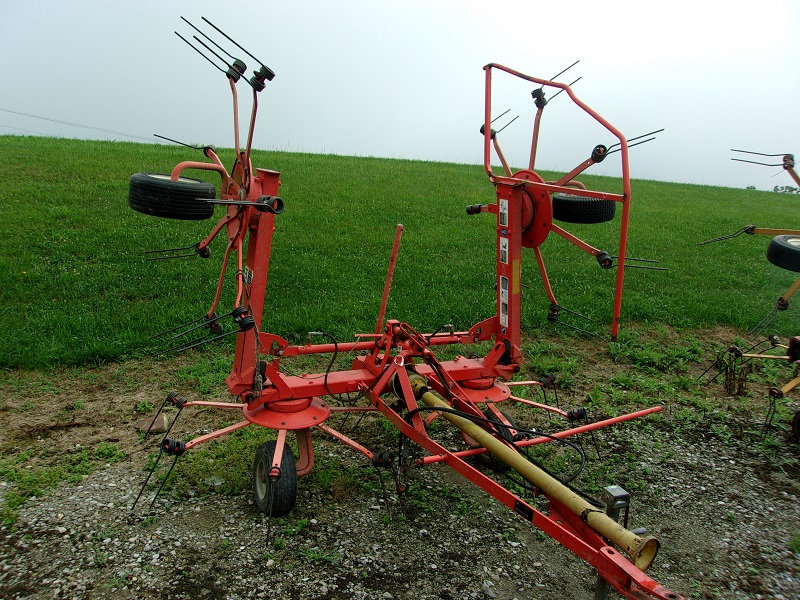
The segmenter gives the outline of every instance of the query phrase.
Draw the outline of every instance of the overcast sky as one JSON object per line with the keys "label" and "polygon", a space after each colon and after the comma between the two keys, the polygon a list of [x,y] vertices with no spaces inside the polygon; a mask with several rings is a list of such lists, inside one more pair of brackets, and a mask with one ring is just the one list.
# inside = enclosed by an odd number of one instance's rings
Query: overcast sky
{"label": "overcast sky", "polygon": [[[260,96],[255,148],[482,164],[483,66],[493,61],[537,77],[549,78],[577,60],[581,61],[559,79],[568,83],[581,76],[574,93],[630,138],[661,128],[656,140],[630,151],[633,178],[765,189],[794,183],[781,169],[732,162],[730,148],[800,155],[800,7],[789,0],[651,1],[419,0],[206,1],[0,0],[0,134],[41,134],[65,137],[130,140],[123,136],[56,123],[14,113],[24,113],[152,139],[154,133],[191,143],[233,147],[230,91],[225,77],[175,35],[175,30],[189,38],[195,32],[179,18],[184,16],[252,68],[259,66],[200,21],[204,15],[277,73]],[[537,168],[567,172],[588,157],[594,144],[615,142],[580,114],[563,93],[545,109]],[[528,84],[505,81],[498,73],[493,114],[512,109],[496,126],[521,115],[499,138],[508,160],[516,166],[526,165],[534,109]],[[619,162],[610,159],[590,172],[619,175]],[[252,92],[242,81],[238,86],[246,122]]]}

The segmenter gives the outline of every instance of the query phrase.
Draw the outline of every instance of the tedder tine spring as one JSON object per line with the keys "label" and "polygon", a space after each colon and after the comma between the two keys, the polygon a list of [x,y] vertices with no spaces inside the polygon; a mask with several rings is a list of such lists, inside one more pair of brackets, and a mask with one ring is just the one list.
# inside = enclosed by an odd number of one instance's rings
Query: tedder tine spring
{"label": "tedder tine spring", "polygon": [[239,333],[241,332],[238,329],[209,338],[198,338],[184,345],[176,345],[160,352],[162,354],[170,352],[181,352],[213,342],[225,337]]}
{"label": "tedder tine spring", "polygon": [[148,508],[148,513],[151,511],[153,506],[156,501],[173,470],[175,466],[180,455],[176,454],[170,467],[166,475],[162,481],[151,502]]}
{"label": "tedder tine spring", "polygon": [[225,70],[220,67],[216,64],[201,51],[192,44],[176,31],[174,33],[188,45],[209,62],[213,66],[218,70],[223,73],[227,74]]}
{"label": "tedder tine spring", "polygon": [[[654,140],[656,134],[663,132],[666,129],[662,128],[657,130],[631,138],[627,140],[628,144],[628,149],[644,143]],[[606,156],[612,154],[621,150],[621,144],[618,142],[609,146],[606,153]],[[646,137],[651,136],[653,137]],[[646,138],[648,139],[641,139]],[[629,143],[634,142],[636,143]]]}
{"label": "tedder tine spring", "polygon": [[748,233],[748,232],[753,230],[754,226],[752,225],[748,225],[733,233],[714,238],[698,243],[699,247],[700,246],[737,237],[744,233]]}
{"label": "tedder tine spring", "polygon": [[166,330],[153,335],[149,339],[155,339],[193,325],[197,323],[203,323],[201,325],[188,329],[184,332],[171,337],[175,339],[204,325],[214,323],[225,317],[229,316],[233,313],[228,313],[217,317],[216,314],[211,318],[205,315],[177,326],[171,329]]}

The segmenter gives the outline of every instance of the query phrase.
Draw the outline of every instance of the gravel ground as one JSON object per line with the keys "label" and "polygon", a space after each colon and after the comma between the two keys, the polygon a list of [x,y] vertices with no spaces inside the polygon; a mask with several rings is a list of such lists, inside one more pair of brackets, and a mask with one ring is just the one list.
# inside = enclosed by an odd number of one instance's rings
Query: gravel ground
{"label": "gravel ground", "polygon": [[[589,567],[498,504],[462,483],[455,474],[440,465],[415,471],[414,481],[429,497],[430,509],[402,513],[397,496],[375,497],[355,496],[341,503],[301,485],[297,509],[290,519],[272,523],[255,509],[249,494],[157,502],[155,519],[128,512],[141,483],[141,473],[129,464],[117,464],[95,472],[76,485],[64,486],[23,506],[17,526],[3,529],[0,556],[0,594],[4,598],[398,598],[549,599],[593,597],[594,575]],[[660,484],[636,497],[632,515],[635,526],[645,525],[662,541],[662,549],[649,574],[689,598],[800,598],[800,557],[789,549],[788,542],[800,529],[796,472],[769,468],[746,447],[672,439],[670,460],[648,463],[652,479]],[[440,491],[455,485],[479,507],[460,514]],[[342,460],[355,460],[346,450],[330,445],[329,453],[342,453]],[[275,539],[284,539],[285,546],[276,550]]]}
{"label": "gravel ground", "polygon": [[[64,387],[87,401],[80,427],[46,427],[19,410],[35,393],[3,390],[9,399],[0,412],[0,426],[10,436],[14,426],[29,437],[8,438],[19,446],[47,443],[59,449],[111,440],[126,451],[125,460],[98,468],[75,484],[63,484],[20,507],[16,524],[0,528],[0,598],[107,598],[477,599],[537,599],[592,598],[596,575],[588,565],[441,464],[411,470],[409,493],[398,497],[388,476],[382,491],[340,493],[323,489],[309,477],[300,479],[297,507],[291,515],[271,522],[255,508],[250,493],[172,498],[165,494],[156,503],[153,516],[146,516],[146,503],[131,514],[130,508],[140,488],[147,456],[130,424],[136,418],[129,409],[145,395],[157,396],[143,377],[154,365],[126,366],[126,378],[139,377],[136,386],[112,394],[119,407],[108,404],[109,388],[101,373]],[[640,483],[633,492],[629,528],[644,526],[661,541],[661,550],[648,575],[689,598],[800,598],[800,556],[791,550],[791,541],[800,539],[800,451],[780,432],[771,451],[758,444],[763,405],[744,415],[687,420],[685,404],[668,404],[662,416],[623,424],[596,433],[597,444],[610,473]],[[363,465],[365,461],[354,451],[315,435],[316,454],[341,465]],[[0,479],[0,500],[12,485]],[[375,470],[364,466],[364,477],[376,478]],[[60,421],[54,411],[38,418]],[[65,405],[74,403],[73,395],[61,398]],[[714,433],[722,422],[728,435]],[[751,390],[752,398],[761,398],[763,390]]]}

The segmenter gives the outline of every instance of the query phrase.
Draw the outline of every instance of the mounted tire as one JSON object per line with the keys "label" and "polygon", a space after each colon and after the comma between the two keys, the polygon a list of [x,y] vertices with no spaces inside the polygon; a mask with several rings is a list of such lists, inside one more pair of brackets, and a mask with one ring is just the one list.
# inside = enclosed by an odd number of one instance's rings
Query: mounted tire
{"label": "mounted tire", "polygon": [[771,240],[766,253],[768,261],[774,265],[784,269],[796,272],[800,272],[800,235],[790,234],[776,236]]}
{"label": "mounted tire", "polygon": [[580,224],[595,224],[610,221],[614,218],[616,209],[616,201],[558,193],[552,196],[553,219],[562,222]]}
{"label": "mounted tire", "polygon": [[169,175],[150,173],[138,173],[131,176],[129,184],[129,206],[138,212],[156,217],[186,220],[201,220],[210,218],[214,211],[214,205],[205,201],[216,198],[216,189],[212,184],[199,180],[181,177],[174,182]]}
{"label": "mounted tire", "polygon": [[256,504],[260,511],[272,517],[279,517],[288,514],[295,507],[297,496],[297,475],[295,458],[289,446],[285,444],[280,466],[281,474],[274,482],[268,476],[275,453],[276,441],[269,441],[260,445],[255,455],[253,471],[253,488]]}

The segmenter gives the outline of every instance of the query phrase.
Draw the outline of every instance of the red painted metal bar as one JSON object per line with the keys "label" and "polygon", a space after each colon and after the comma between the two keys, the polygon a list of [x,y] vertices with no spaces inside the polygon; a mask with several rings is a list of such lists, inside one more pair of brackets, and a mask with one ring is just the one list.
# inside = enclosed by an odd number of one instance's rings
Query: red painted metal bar
{"label": "red painted metal bar", "polygon": [[799,187],[800,185],[800,178],[794,169],[790,166],[785,166],[784,168],[795,182]]}
{"label": "red painted metal bar", "polygon": [[507,176],[511,177],[512,172],[500,147],[496,134],[492,138],[493,145],[496,153]]}
{"label": "red painted metal bar", "polygon": [[521,186],[545,191],[549,194],[560,193],[564,193],[578,196],[587,197],[620,202],[624,201],[625,196],[620,194],[576,187],[572,185],[561,185],[554,183],[542,182],[511,177],[495,176],[494,182],[499,185]]}
{"label": "red painted metal bar", "polygon": [[557,300],[552,289],[540,249],[538,246],[533,248],[535,256],[547,297],[552,304],[557,304]]}
{"label": "red painted metal bar", "polygon": [[596,163],[590,158],[580,164],[571,171],[565,175],[555,182],[556,185],[562,185],[568,182],[594,164]]}
{"label": "red painted metal bar", "polygon": [[251,151],[258,104],[258,95],[255,89],[253,89],[253,99],[250,122],[249,127],[245,153],[243,158],[248,170],[248,174],[252,172],[252,165],[250,161]]}
{"label": "red painted metal bar", "polygon": [[216,292],[214,298],[207,314],[210,316],[215,312],[219,304],[230,255],[230,253],[233,248],[234,241],[232,239],[226,247],[225,253],[223,257],[222,266],[220,272],[220,276],[218,280]]}
{"label": "red painted metal bar", "polygon": [[534,121],[531,147],[529,163],[529,170],[533,171],[535,167],[535,163],[538,144],[541,117],[543,113],[544,107],[543,105],[542,107],[538,108]]}
{"label": "red painted metal bar", "polygon": [[491,165],[491,92],[492,71],[490,66],[484,66],[485,76],[485,95],[484,104],[485,108],[484,121],[484,168],[490,179],[494,183],[494,174]]}
{"label": "red painted metal bar", "polygon": [[381,303],[375,333],[379,334],[383,327],[383,323],[388,302],[395,267],[403,231],[403,225],[398,223],[396,230],[388,269]]}
{"label": "red painted metal bar", "polygon": [[369,450],[365,447],[350,438],[344,434],[326,425],[322,424],[316,427],[320,429],[335,439],[339,441],[361,453],[370,460],[372,460],[374,453]]}
{"label": "red painted metal bar", "polygon": [[295,430],[297,440],[298,452],[298,459],[296,462],[296,472],[298,477],[302,477],[309,473],[313,468],[314,464],[314,457],[313,446],[310,428]]}
{"label": "red painted metal bar", "polygon": [[519,403],[529,406],[558,414],[564,417],[567,417],[567,412],[559,408],[539,403],[529,400],[521,398],[514,396],[510,396],[509,400],[512,400]]}
{"label": "red painted metal bar", "polygon": [[184,407],[194,406],[198,406],[211,407],[225,409],[236,409],[242,412],[243,404],[236,402],[204,401],[188,401],[183,404]]}
{"label": "red painted metal bar", "polygon": [[599,254],[600,250],[590,245],[571,233],[552,223],[551,227],[551,231],[568,241],[585,252],[593,256],[597,256]]}
{"label": "red painted metal bar", "polygon": [[228,176],[227,172],[223,166],[214,164],[196,161],[184,161],[175,166],[171,174],[171,180],[178,180],[182,171],[188,169],[195,169],[216,171],[221,174],[226,179]]}
{"label": "red painted metal bar", "polygon": [[244,421],[225,428],[200,436],[191,440],[185,444],[185,449],[188,450],[195,446],[205,442],[222,436],[250,425],[250,421]]}
{"label": "red painted metal bar", "polygon": [[[611,337],[612,341],[616,341],[619,332],[624,275],[626,263],[627,241],[627,232],[629,224],[630,200],[629,192],[626,192],[626,197],[622,202],[622,210],[620,244],[618,252],[618,263],[612,319]],[[627,161],[627,147],[625,147],[624,159]]]}
{"label": "red painted metal bar", "polygon": [[273,454],[272,461],[268,474],[270,478],[280,477],[282,475],[280,466],[282,461],[283,454],[286,449],[286,440],[287,430],[283,429],[279,429],[277,435],[275,449]]}
{"label": "red painted metal bar", "polygon": [[229,76],[229,80],[233,101],[233,115],[234,137],[234,151],[238,159],[240,152],[239,126],[238,115],[238,101],[237,92],[234,79]]}

